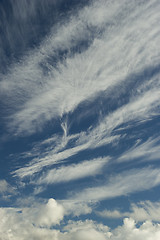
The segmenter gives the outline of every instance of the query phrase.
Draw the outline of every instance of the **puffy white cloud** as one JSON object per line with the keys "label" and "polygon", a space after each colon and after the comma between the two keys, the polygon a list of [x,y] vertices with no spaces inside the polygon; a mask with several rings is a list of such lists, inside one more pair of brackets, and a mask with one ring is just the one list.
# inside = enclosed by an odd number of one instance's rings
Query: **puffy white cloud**
{"label": "puffy white cloud", "polygon": [[[31,212],[31,216],[33,215],[33,218],[34,224],[38,225],[42,227],[44,226],[49,227],[51,227],[53,225],[59,224],[62,219],[63,219],[64,215],[64,211],[63,207],[59,204],[53,199],[49,199],[48,203],[46,205],[42,206],[40,205],[35,211],[34,215]],[[32,209],[30,210],[34,212],[34,209]]]}
{"label": "puffy white cloud", "polygon": [[137,226],[136,228],[135,222],[134,220],[130,218],[126,218],[125,220],[124,218],[124,225],[119,227],[113,231],[113,234],[110,239],[115,240],[125,240],[123,239],[132,240],[136,240],[134,239],[141,240],[145,239],[148,240],[158,240],[160,237],[160,224],[152,224],[151,222],[147,221],[142,224],[139,228]]}
{"label": "puffy white cloud", "polygon": [[159,240],[160,236],[160,224],[154,224],[149,221],[143,222],[140,226],[136,226],[135,221],[131,218],[125,218],[123,226],[118,226],[116,229],[112,230],[106,226],[102,224],[98,224],[98,223],[91,220],[81,221],[69,221],[66,225],[62,227],[62,231],[56,230],[52,227],[52,228],[39,227],[31,224],[30,219],[25,219],[18,217],[19,213],[14,212],[13,209],[0,209],[0,240],[22,240],[35,239],[39,240],[43,239],[47,240],[51,239],[56,240],[98,240],[96,239],[105,240],[136,240],[134,239],[143,240],[143,239],[150,240]]}
{"label": "puffy white cloud", "polygon": [[91,239],[96,240],[97,238],[101,240],[105,240],[106,238],[106,237],[110,236],[109,228],[108,227],[103,225],[104,224],[99,224],[91,220],[88,220],[84,221],[76,221],[78,222],[73,221],[69,221],[67,225],[64,228],[65,233],[62,239],[67,240],[71,239],[86,240]]}
{"label": "puffy white cloud", "polygon": [[64,216],[64,210],[62,206],[63,205],[58,204],[54,199],[49,199],[48,203],[46,204],[39,204],[37,203],[35,207],[21,208],[0,208],[0,239],[11,240],[9,239],[18,240],[23,239],[25,240],[29,238],[32,239],[51,239],[49,238],[57,239],[56,236],[57,238],[58,231],[54,230],[55,229],[51,230],[50,228],[60,223]]}

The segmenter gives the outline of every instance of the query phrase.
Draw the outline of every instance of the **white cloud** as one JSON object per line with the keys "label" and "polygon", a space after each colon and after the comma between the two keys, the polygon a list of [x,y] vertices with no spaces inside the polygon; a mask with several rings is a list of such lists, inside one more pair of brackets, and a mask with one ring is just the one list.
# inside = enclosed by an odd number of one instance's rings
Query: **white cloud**
{"label": "white cloud", "polygon": [[90,220],[83,221],[76,221],[78,222],[70,221],[68,224],[64,229],[66,232],[62,238],[64,240],[74,239],[81,240],[87,239],[88,240],[97,240],[95,239],[105,240],[107,236],[110,236],[110,233],[108,232],[109,228],[108,227],[101,224],[97,224],[97,223],[91,220]]}
{"label": "white cloud", "polygon": [[123,240],[125,239],[130,240],[134,240],[136,239],[141,240],[145,239],[148,240],[152,239],[153,240],[159,240],[160,234],[160,224],[154,224],[149,221],[144,222],[137,228],[135,221],[131,218],[125,218],[123,226],[118,226],[115,230],[111,230],[106,226],[102,224],[99,224],[91,220],[81,221],[69,221],[62,229],[62,231],[51,228],[45,228],[39,227],[32,225],[28,219],[21,219],[17,217],[18,213],[13,214],[12,210],[6,209],[0,209],[0,240],[11,240],[9,239],[18,240],[36,239],[40,240],[43,239],[47,240],[51,239],[56,240],[86,240],[84,239],[91,240]]}
{"label": "white cloud", "polygon": [[132,203],[130,209],[130,211],[126,212],[122,212],[118,210],[106,210],[99,212],[101,211],[96,211],[96,214],[100,215],[101,217],[108,218],[120,218],[129,217],[134,219],[138,222],[146,221],[150,220],[151,221],[160,222],[160,202],[152,202],[148,200],[148,201],[141,202],[137,203]]}
{"label": "white cloud", "polygon": [[92,208],[94,205],[94,203],[88,203],[81,201],[78,202],[73,200],[64,200],[60,201],[60,202],[63,206],[65,210],[65,214],[68,215],[76,216],[77,218],[77,216],[90,214],[92,212]]}
{"label": "white cloud", "polygon": [[8,182],[7,184],[6,180],[0,180],[0,193],[2,193],[7,192],[9,188],[10,188]]}
{"label": "white cloud", "polygon": [[57,233],[58,232],[53,230],[51,231],[50,229],[37,227],[32,224],[28,218],[23,218],[22,214],[17,212],[13,209],[6,209],[1,208],[0,211],[0,240],[19,240],[24,239],[22,240],[33,239],[37,239],[41,240],[45,239],[47,240],[52,239],[50,238],[56,239]]}
{"label": "white cloud", "polygon": [[137,204],[132,204],[131,209],[130,215],[129,216],[133,218],[137,221],[146,221],[144,220],[156,221],[160,222],[160,202],[157,202],[145,201]]}
{"label": "white cloud", "polygon": [[[126,128],[134,121],[138,121],[140,122],[149,119],[154,115],[158,114],[157,108],[159,104],[159,96],[160,92],[159,87],[155,89],[151,89],[147,91],[140,95],[139,95],[132,99],[132,101],[106,116],[96,127],[86,132],[83,132],[74,136],[66,136],[64,144],[64,137],[61,144],[58,139],[58,146],[55,145],[57,149],[62,148],[63,150],[65,144],[71,139],[75,139],[77,144],[73,147],[60,152],[50,151],[48,154],[47,152],[45,157],[33,159],[29,166],[26,166],[15,171],[15,174],[21,177],[26,177],[24,176],[30,175],[41,170],[45,166],[51,165],[63,160],[78,153],[79,152],[89,148],[94,148],[106,145],[117,140],[120,136],[118,135],[112,136],[114,129],[118,127],[122,124],[127,123]],[[151,150],[153,152],[159,150],[156,148]],[[155,152],[154,156],[157,156]]]}
{"label": "white cloud", "polygon": [[[125,84],[134,80],[139,75],[143,83],[143,73],[149,66],[151,70],[159,63],[159,24],[160,20],[158,0],[148,1],[142,1],[141,4],[136,0],[129,4],[127,0],[117,1],[101,1],[92,1],[91,5],[86,7],[72,17],[62,25],[58,24],[36,50],[32,51],[18,63],[11,67],[7,75],[0,76],[2,80],[0,84],[1,100],[6,102],[5,106],[9,111],[9,128],[17,134],[25,133],[29,134],[38,130],[46,121],[58,116],[60,118],[66,113],[73,111],[83,101],[90,101],[102,91],[120,85],[122,89]],[[74,222],[75,221],[64,222],[60,225],[65,215],[74,216],[92,213],[92,202],[125,195],[152,188],[160,184],[160,169],[145,168],[126,171],[112,177],[102,185],[88,188],[76,193],[71,199],[65,199],[58,203],[51,198],[46,205],[37,203],[27,208],[0,208],[0,240],[26,240],[30,239],[61,240],[96,240],[121,239],[133,240],[137,239],[160,240],[160,224],[151,224],[148,220],[160,221],[159,215],[160,209],[160,203],[143,202],[138,205],[133,204],[129,213],[122,213],[117,210],[102,212],[105,216],[118,218],[126,216],[131,217],[124,220],[124,224],[112,231],[108,227],[90,220]],[[14,174],[22,178],[41,171],[43,167],[62,162],[72,156],[87,149],[94,149],[112,143],[121,137],[114,132],[124,123],[127,127],[135,121],[141,122],[159,114],[159,99],[160,93],[159,72],[156,77],[151,75],[148,83],[135,90],[127,103],[105,116],[97,126],[86,131],[70,136],[66,123],[61,123],[65,135],[61,137],[56,136],[43,142],[47,145],[50,141],[55,148],[46,148],[43,155],[36,153],[36,157],[27,165],[15,171]],[[49,171],[39,179],[39,184],[68,181],[98,174],[109,159],[106,157],[60,167]],[[155,138],[132,149],[121,156],[120,160],[132,159],[144,156],[157,158],[159,153]],[[80,40],[91,41],[91,45],[84,51],[72,53],[71,47],[79,46]],[[0,183],[0,194],[13,193],[13,188],[3,179]],[[61,62],[58,58],[58,50],[70,51]],[[54,57],[57,65],[56,69],[47,59]],[[72,148],[65,149],[70,140],[72,140]],[[139,221],[146,221],[137,227],[134,220]],[[40,186],[35,190],[35,194],[43,190]],[[41,64],[48,70],[45,75]],[[35,153],[33,148],[30,156]]]}
{"label": "white cloud", "polygon": [[116,218],[114,219],[118,218],[122,218],[125,217],[129,215],[129,213],[123,213],[118,210],[106,210],[99,212],[100,211],[96,211],[96,214],[102,217],[107,218],[114,218],[112,219]]}
{"label": "white cloud", "polygon": [[7,181],[3,179],[4,180],[0,180],[0,196],[1,194],[3,198],[7,198],[11,195],[9,194],[14,194],[16,190],[15,187],[11,186]]}
{"label": "white cloud", "polygon": [[[120,3],[116,1],[106,4],[104,1],[96,2],[82,10],[75,16],[70,18],[70,21],[63,26],[57,27],[57,33],[51,34],[46,41],[44,41],[38,50],[31,52],[29,56],[20,64],[15,65],[1,83],[2,94],[5,94],[5,100],[8,94],[8,102],[12,107],[16,107],[16,109],[11,117],[10,127],[18,133],[25,132],[29,133],[34,131],[46,121],[55,117],[60,116],[71,111],[81,102],[89,99],[94,96],[100,91],[117,84],[132,73],[139,72],[143,72],[144,68],[150,66],[155,66],[159,59],[158,55],[159,37],[158,33],[159,19],[159,13],[158,2],[155,0],[151,2],[143,3],[140,6],[137,1],[131,4],[124,1]],[[87,30],[94,27],[104,28],[103,34],[96,33],[92,44],[86,51],[76,54],[71,57],[67,56],[63,63],[58,63],[57,70],[51,65],[46,60],[59,49],[63,50],[72,47],[73,42],[78,43],[79,37],[87,35],[87,40],[92,31]],[[44,76],[39,64],[43,62],[49,69],[48,75]]]}
{"label": "white cloud", "polygon": [[[95,139],[93,135],[90,139],[91,140],[85,139],[85,134],[81,133],[80,134],[67,136],[64,140],[64,136],[60,139],[54,144],[55,148],[50,150],[50,149],[42,153],[46,156],[37,155],[39,156],[35,158],[27,165],[14,171],[13,173],[21,178],[32,175],[37,172],[41,171],[43,167],[55,164],[60,163],[67,160],[68,157],[75,156],[76,159],[76,154],[89,148],[92,148],[102,146],[110,143],[115,141],[119,138],[118,134],[117,136],[109,136],[103,139],[103,136],[95,136]],[[84,143],[76,143],[72,148],[64,149],[65,145],[71,140],[69,139],[75,139],[83,137],[84,134]],[[29,154],[29,156],[34,156],[34,150],[33,148],[33,153],[32,155],[32,150]],[[109,159],[109,157],[106,157],[106,160]],[[26,153],[25,156],[27,156]]]}
{"label": "white cloud", "polygon": [[[37,226],[38,225],[42,227],[44,226],[51,227],[53,225],[59,224],[62,219],[63,219],[64,215],[64,211],[63,207],[59,204],[53,199],[49,199],[48,203],[46,205],[41,207],[37,209],[36,210],[35,216],[33,216],[34,222]],[[31,209],[31,211],[35,212],[34,211],[34,209]],[[33,214],[32,212],[30,213]]]}
{"label": "white cloud", "polygon": [[62,182],[66,182],[82,178],[90,176],[93,176],[101,173],[104,166],[109,160],[109,158],[98,158],[89,161],[85,161],[78,164],[71,164],[68,166],[61,166],[58,168],[57,168],[50,170],[45,174],[41,176],[38,180],[38,184],[42,184],[44,183],[48,184]]}
{"label": "white cloud", "polygon": [[113,231],[113,234],[110,239],[115,240],[122,240],[126,239],[129,240],[133,240],[137,239],[138,240],[144,240],[142,239],[150,240],[150,239],[154,240],[158,240],[160,237],[160,225],[158,224],[152,224],[151,222],[147,221],[142,224],[139,228],[137,226],[136,228],[135,222],[134,220],[130,218],[126,218],[125,220],[124,218],[124,225],[119,227]]}
{"label": "white cloud", "polygon": [[157,89],[151,89],[147,91],[146,91],[140,95],[139,94],[133,98],[130,102],[125,105],[124,105],[108,115],[101,121],[99,125],[92,130],[82,134],[77,141],[77,144],[81,144],[85,142],[90,142],[91,148],[93,145],[93,148],[99,146],[103,145],[112,134],[114,129],[119,127],[120,125],[125,123],[126,124],[126,128],[134,121],[138,121],[140,122],[149,119],[154,115],[159,114],[159,111],[155,112],[157,108],[159,105],[159,101],[158,101],[160,93],[160,88],[155,88]]}
{"label": "white cloud", "polygon": [[79,201],[80,200],[86,201],[95,200],[99,200],[112,198],[125,195],[134,193],[138,191],[140,191],[147,190],[156,186],[160,184],[160,170],[158,169],[145,168],[143,169],[139,169],[129,170],[109,179],[109,181],[101,186],[94,187],[88,188],[85,189],[80,192],[77,192],[75,196],[73,196],[74,199]]}
{"label": "white cloud", "polygon": [[117,161],[120,162],[126,161],[135,160],[138,158],[143,158],[144,161],[148,161],[148,160],[152,161],[155,160],[159,160],[160,152],[159,142],[159,138],[151,138],[149,139],[143,143],[137,144],[139,145],[134,146],[130,149],[127,152],[123,153],[123,155],[119,157]]}
{"label": "white cloud", "polygon": [[64,215],[64,210],[63,206],[58,203],[53,199],[48,199],[48,203],[44,204],[34,203],[35,206],[26,207],[18,208],[0,208],[0,225],[1,223],[0,230],[2,234],[3,230],[5,232],[9,235],[11,236],[17,233],[19,236],[19,234],[26,235],[27,231],[28,228],[29,230],[29,235],[31,231],[33,235],[34,228],[36,233],[36,230],[44,228],[48,229],[53,226],[54,226],[61,223],[59,222],[63,219]]}

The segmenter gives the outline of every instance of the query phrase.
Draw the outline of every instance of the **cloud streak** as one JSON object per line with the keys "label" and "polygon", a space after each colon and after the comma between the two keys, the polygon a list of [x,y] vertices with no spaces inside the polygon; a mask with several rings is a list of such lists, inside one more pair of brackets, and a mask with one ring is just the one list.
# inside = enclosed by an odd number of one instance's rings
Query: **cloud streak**
{"label": "cloud streak", "polygon": [[[110,178],[108,182],[103,184],[102,186],[87,188],[76,194],[73,198],[78,201],[79,200],[88,201],[92,200],[97,201],[105,199],[115,198],[115,197],[128,195],[133,193],[150,189],[160,184],[160,178],[159,169],[145,168],[143,169],[136,169],[127,171],[115,176],[115,177]],[[139,183],[137,186],[137,182]]]}
{"label": "cloud streak", "polygon": [[102,172],[102,168],[106,165],[109,160],[109,158],[97,158],[99,159],[94,159],[90,161],[85,161],[78,164],[71,164],[68,166],[62,166],[56,169],[57,168],[48,171],[48,172],[40,177],[38,181],[38,184],[48,184],[62,182],[67,182],[79,179],[86,177],[93,176],[101,173]]}
{"label": "cloud streak", "polygon": [[118,210],[112,210],[114,211],[106,210],[100,212],[98,211],[95,213],[102,217],[107,218],[120,218],[129,217],[134,219],[138,222],[147,221],[155,221],[159,222],[160,220],[159,214],[160,210],[160,203],[158,202],[145,201],[137,203],[132,203],[129,212],[122,212]]}
{"label": "cloud streak", "polygon": [[143,143],[141,143],[136,146],[134,146],[130,149],[127,152],[123,153],[123,155],[119,157],[117,161],[119,162],[123,162],[136,160],[141,158],[141,161],[150,161],[159,160],[160,153],[159,144],[159,138],[157,138],[153,139],[151,138],[149,139]]}

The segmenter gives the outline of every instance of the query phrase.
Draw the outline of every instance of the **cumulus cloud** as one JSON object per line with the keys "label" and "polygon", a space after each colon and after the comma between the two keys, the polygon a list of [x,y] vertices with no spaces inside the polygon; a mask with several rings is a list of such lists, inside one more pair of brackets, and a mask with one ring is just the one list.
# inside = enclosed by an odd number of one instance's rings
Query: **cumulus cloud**
{"label": "cumulus cloud", "polygon": [[109,228],[108,227],[101,224],[97,224],[97,223],[91,220],[86,220],[85,222],[81,221],[73,222],[75,221],[70,221],[67,226],[64,227],[64,229],[66,232],[66,234],[61,238],[65,240],[65,239],[69,240],[70,239],[79,239],[77,240],[87,239],[91,240],[92,238],[93,240],[96,239],[105,240],[107,235],[108,236],[111,234],[109,233],[108,232]]}
{"label": "cumulus cloud", "polygon": [[140,240],[144,239],[148,240],[150,239],[154,240],[158,240],[160,236],[160,225],[158,224],[153,224],[149,221],[144,222],[139,228],[137,226],[136,228],[135,222],[134,220],[130,218],[126,218],[125,220],[124,218],[124,225],[115,229],[111,238],[112,239],[123,240],[121,239],[133,240],[137,239]]}
{"label": "cumulus cloud", "polygon": [[24,239],[22,240],[27,240],[28,238],[33,239],[47,239],[47,240],[51,239],[51,236],[54,239],[56,239],[57,233],[56,231],[52,231],[46,228],[42,228],[34,226],[30,220],[31,219],[25,218],[23,218],[22,214],[18,212],[15,211],[15,209],[6,209],[1,208],[0,211],[0,240],[11,240],[9,239],[17,240]]}
{"label": "cumulus cloud", "polygon": [[152,239],[153,240],[159,240],[160,234],[160,224],[154,224],[149,221],[144,222],[138,227],[135,222],[132,218],[125,218],[122,226],[118,226],[116,229],[112,230],[106,226],[102,224],[98,224],[98,223],[91,220],[81,221],[69,221],[62,229],[62,231],[51,228],[46,228],[38,227],[30,223],[31,222],[26,220],[29,220],[24,218],[22,222],[16,215],[17,213],[14,214],[10,212],[11,210],[4,209],[0,209],[0,234],[1,232],[0,239],[3,240],[11,240],[9,239],[18,240],[22,239],[27,240],[28,238],[32,239],[36,239],[40,240],[43,239],[50,240],[48,239],[59,240],[69,240],[73,239],[82,240],[98,240],[96,239],[105,240],[122,240],[126,239],[129,240],[133,240],[137,239],[140,240],[144,239],[148,240]]}
{"label": "cumulus cloud", "polygon": [[[35,210],[35,216],[33,216],[33,219],[35,224],[40,226],[43,227],[43,226],[50,227],[53,225],[59,224],[61,220],[62,220],[64,215],[64,211],[63,207],[59,204],[53,199],[49,199],[48,203],[44,206],[40,206],[36,209]],[[34,212],[34,209],[32,209],[30,210]],[[32,213],[31,214],[32,216]]]}
{"label": "cumulus cloud", "polygon": [[64,216],[64,210],[62,206],[63,205],[58,204],[54,199],[49,199],[48,203],[46,204],[39,204],[38,203],[36,207],[22,208],[0,208],[0,232],[1,234],[0,239],[16,239],[14,240],[21,239],[28,239],[29,236],[32,239],[43,239],[46,235],[46,239],[48,239],[52,236],[52,237],[56,236],[56,231],[51,231],[49,230],[51,226],[54,226],[60,223]]}

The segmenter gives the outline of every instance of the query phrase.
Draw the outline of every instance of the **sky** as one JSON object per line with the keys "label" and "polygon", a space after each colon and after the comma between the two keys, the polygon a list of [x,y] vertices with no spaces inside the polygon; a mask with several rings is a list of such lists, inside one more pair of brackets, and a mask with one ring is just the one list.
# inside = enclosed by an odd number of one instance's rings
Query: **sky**
{"label": "sky", "polygon": [[78,0],[20,0],[0,0],[0,7],[0,240],[122,240],[160,240],[160,233],[160,102],[160,0]]}

